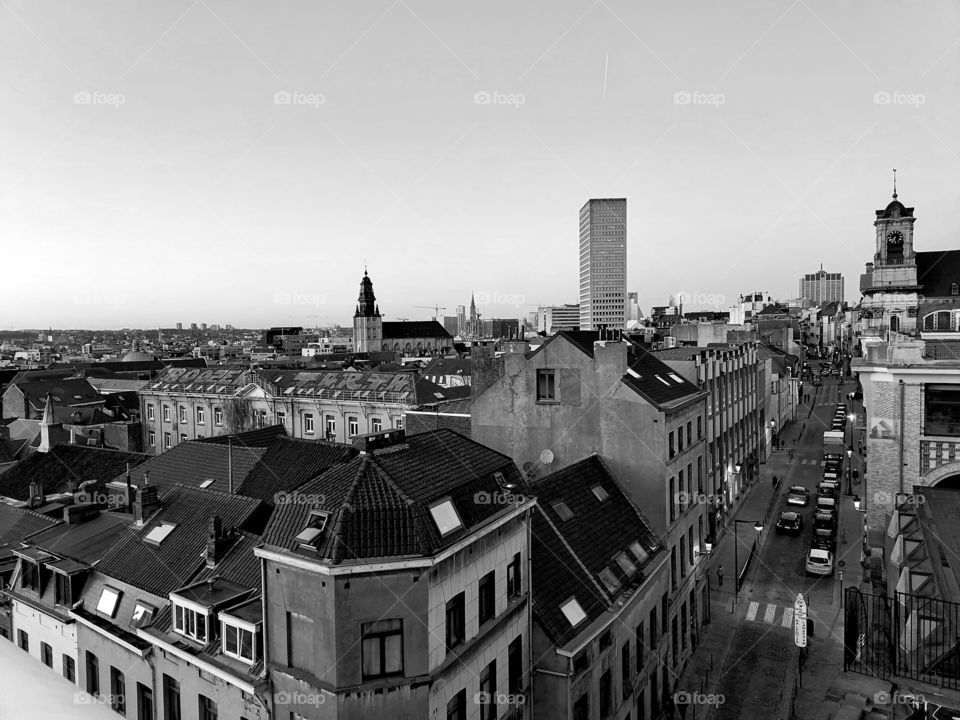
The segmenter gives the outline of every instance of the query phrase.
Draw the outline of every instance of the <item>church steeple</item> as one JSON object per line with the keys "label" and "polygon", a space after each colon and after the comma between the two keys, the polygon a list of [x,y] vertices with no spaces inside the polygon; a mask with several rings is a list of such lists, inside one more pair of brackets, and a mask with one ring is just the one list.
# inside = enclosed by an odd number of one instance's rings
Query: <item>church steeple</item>
{"label": "church steeple", "polygon": [[356,312],[354,317],[380,317],[379,309],[376,300],[372,286],[372,283],[365,268],[363,279],[362,277]]}
{"label": "church steeple", "polygon": [[360,289],[353,324],[353,340],[354,352],[365,353],[381,350],[382,338],[382,319],[373,289],[371,280],[365,266],[364,275],[360,284]]}

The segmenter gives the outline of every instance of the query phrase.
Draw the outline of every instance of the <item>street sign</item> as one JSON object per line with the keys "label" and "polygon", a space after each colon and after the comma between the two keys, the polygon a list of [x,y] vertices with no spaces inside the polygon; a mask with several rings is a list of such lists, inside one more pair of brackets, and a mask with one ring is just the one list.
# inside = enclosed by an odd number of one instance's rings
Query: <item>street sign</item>
{"label": "street sign", "polygon": [[807,605],[802,593],[799,593],[795,602],[794,609],[794,627],[795,645],[802,648],[807,646]]}

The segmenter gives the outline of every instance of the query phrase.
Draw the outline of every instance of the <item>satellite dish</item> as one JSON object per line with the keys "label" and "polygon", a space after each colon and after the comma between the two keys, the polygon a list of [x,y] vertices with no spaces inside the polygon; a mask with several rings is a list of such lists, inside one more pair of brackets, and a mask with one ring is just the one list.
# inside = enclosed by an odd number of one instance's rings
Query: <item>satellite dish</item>
{"label": "satellite dish", "polygon": [[522,468],[523,472],[525,473],[529,473],[529,472],[532,467],[532,462],[527,462],[523,463]]}
{"label": "satellite dish", "polygon": [[551,449],[546,449],[541,452],[540,457],[542,464],[547,465],[551,464],[554,459],[554,454]]}

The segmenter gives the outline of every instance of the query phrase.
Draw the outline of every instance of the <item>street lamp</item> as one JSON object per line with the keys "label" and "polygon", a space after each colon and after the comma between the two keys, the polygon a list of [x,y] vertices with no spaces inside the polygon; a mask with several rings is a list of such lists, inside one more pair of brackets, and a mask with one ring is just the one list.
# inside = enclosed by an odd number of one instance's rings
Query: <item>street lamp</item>
{"label": "street lamp", "polygon": [[776,421],[772,418],[769,422],[771,430],[771,444],[773,447],[773,449],[776,449],[776,440],[775,435]]}
{"label": "street lamp", "polygon": [[735,595],[738,595],[740,586],[740,573],[738,559],[738,536],[737,532],[739,524],[753,524],[753,528],[759,536],[763,529],[763,524],[759,521],[754,521],[734,519],[735,533],[735,543],[734,547],[735,551],[734,565],[735,579]]}
{"label": "street lamp", "polygon": [[847,450],[848,463],[847,466],[847,495],[852,495],[851,473],[852,459],[852,454],[853,452],[852,447],[848,447]]}

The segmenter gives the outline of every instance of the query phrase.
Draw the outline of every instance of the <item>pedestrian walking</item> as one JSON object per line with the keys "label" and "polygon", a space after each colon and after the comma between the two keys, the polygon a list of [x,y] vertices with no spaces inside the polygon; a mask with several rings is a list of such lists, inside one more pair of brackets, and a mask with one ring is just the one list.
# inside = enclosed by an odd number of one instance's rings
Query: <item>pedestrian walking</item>
{"label": "pedestrian walking", "polygon": [[723,583],[723,568],[722,564],[718,567],[717,571],[718,587],[722,587]]}

